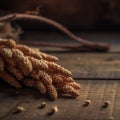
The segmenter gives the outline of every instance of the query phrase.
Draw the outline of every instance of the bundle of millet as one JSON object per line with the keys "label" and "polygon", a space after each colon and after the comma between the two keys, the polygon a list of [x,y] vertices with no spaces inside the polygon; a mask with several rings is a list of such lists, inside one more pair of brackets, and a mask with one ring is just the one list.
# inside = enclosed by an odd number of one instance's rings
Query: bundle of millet
{"label": "bundle of millet", "polygon": [[46,54],[40,51],[29,47],[24,45],[16,44],[14,40],[8,39],[7,41],[6,39],[0,41],[0,79],[8,83],[16,88],[21,88],[23,85],[38,89],[42,95],[48,93],[51,99],[53,100],[57,99],[58,95],[69,95],[73,97],[75,97],[79,96],[80,86],[80,85],[73,80],[71,72],[57,64],[54,62],[58,61],[58,58],[54,56]]}

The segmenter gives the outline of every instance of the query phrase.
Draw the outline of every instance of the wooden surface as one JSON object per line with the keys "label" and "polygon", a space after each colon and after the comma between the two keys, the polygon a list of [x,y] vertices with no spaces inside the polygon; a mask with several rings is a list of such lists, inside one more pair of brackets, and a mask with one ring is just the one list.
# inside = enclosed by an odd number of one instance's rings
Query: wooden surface
{"label": "wooden surface", "polygon": [[[76,99],[60,98],[53,102],[49,101],[47,98],[43,98],[36,92],[32,90],[28,90],[26,89],[20,90],[19,96],[14,93],[12,88],[10,88],[6,87],[7,91],[2,87],[0,87],[0,120],[40,120],[38,119],[44,120],[46,119],[51,120],[62,120],[60,119],[69,120],[77,119],[82,120],[109,120],[110,117],[114,117],[115,120],[119,120],[120,116],[120,81],[114,80],[109,80],[111,81],[105,80],[78,80],[78,81],[81,85],[82,89],[81,90],[81,95]],[[55,106],[53,105],[58,105],[59,110],[56,114],[52,115],[49,115],[52,106]],[[16,109],[17,106],[23,106],[26,110],[21,113],[15,114],[13,113]],[[86,99],[90,99],[92,102],[90,106],[86,107],[83,106],[84,102]],[[107,100],[108,100],[112,103],[107,107],[109,108],[102,108],[103,103]],[[42,101],[44,101],[48,103],[47,107],[43,109],[39,109],[40,106]],[[30,100],[30,103],[28,103],[28,100]]]}
{"label": "wooden surface", "polygon": [[[118,40],[116,39],[120,39],[119,34],[107,34],[109,39],[110,38],[115,38],[113,43],[113,47],[109,53],[88,53],[72,52],[61,49],[55,48],[41,48],[42,50],[48,52],[46,53],[52,54],[57,56],[61,59],[58,63],[70,70],[71,70],[76,81],[76,82],[80,83],[81,87],[81,93],[79,97],[75,99],[65,98],[60,98],[53,102],[44,96],[42,96],[36,91],[32,89],[26,88],[25,88],[18,90],[12,88],[5,84],[1,82],[0,85],[0,120],[56,120],[62,120],[60,119],[71,120],[75,119],[78,120],[110,120],[112,116],[115,120],[120,120],[120,61],[119,50],[120,48],[118,46],[120,45]],[[93,39],[93,36],[97,36],[97,37],[96,38],[100,39],[98,36],[103,36],[103,38],[101,37],[104,40],[106,36],[102,34],[91,34],[85,33],[87,34],[83,34],[83,36],[87,36],[91,39]],[[53,105],[57,105],[59,110],[56,114],[52,115],[49,114],[50,110]],[[47,34],[48,40],[51,39],[50,40],[54,38],[59,38],[56,40],[60,41],[61,39],[61,35],[57,34],[54,36],[53,32],[52,34]],[[17,106],[22,106],[26,109],[23,112],[16,114],[13,112],[15,111]],[[44,101],[48,103],[47,107],[43,109],[39,109],[40,106],[42,101]],[[83,106],[84,102],[87,99],[91,100],[91,104],[87,107]],[[106,101],[109,100],[110,104],[107,108],[103,108],[104,101]],[[28,38],[27,35],[23,37],[24,39]],[[64,40],[69,40],[62,36]],[[112,43],[112,40],[109,41]],[[45,38],[43,37],[41,36],[41,38]]]}

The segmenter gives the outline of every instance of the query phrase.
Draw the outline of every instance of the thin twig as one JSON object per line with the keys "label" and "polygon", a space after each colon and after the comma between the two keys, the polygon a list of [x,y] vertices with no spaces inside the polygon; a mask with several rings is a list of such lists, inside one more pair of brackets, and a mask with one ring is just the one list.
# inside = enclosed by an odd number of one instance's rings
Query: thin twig
{"label": "thin twig", "polygon": [[97,43],[88,41],[79,37],[75,35],[70,31],[62,25],[59,23],[47,18],[42,16],[32,15],[27,14],[13,13],[15,14],[10,14],[2,17],[1,16],[0,21],[13,20],[27,19],[34,20],[41,22],[47,23],[48,24],[58,29],[67,35],[74,40],[75,40],[77,41],[85,47],[87,47],[93,50],[104,51],[108,51],[110,47],[110,45],[106,43]]}
{"label": "thin twig", "polygon": [[90,51],[88,52],[93,51],[104,51],[102,50],[95,49],[95,47],[91,47],[79,44],[73,44],[75,45],[71,44],[67,44],[55,43],[41,42],[39,42],[33,41],[35,42],[31,41],[25,41],[27,40],[23,41],[22,40],[21,44],[32,45],[32,46],[36,46],[41,47],[39,46],[44,47],[42,46],[46,47],[50,47],[63,48],[72,50],[77,51]]}

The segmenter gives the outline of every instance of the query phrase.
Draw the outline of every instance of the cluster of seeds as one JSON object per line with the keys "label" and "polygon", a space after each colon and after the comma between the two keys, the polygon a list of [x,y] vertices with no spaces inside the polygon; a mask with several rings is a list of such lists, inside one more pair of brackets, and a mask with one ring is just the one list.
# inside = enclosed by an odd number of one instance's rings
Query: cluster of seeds
{"label": "cluster of seeds", "polygon": [[53,100],[57,99],[58,95],[69,95],[73,97],[77,97],[79,95],[80,85],[75,82],[72,78],[72,76],[71,72],[57,64],[56,65],[56,61],[58,61],[58,59],[57,57],[46,54],[40,51],[29,47],[24,45],[16,44],[14,40],[8,39],[10,40],[1,40],[0,43],[0,78],[11,85],[17,88],[21,88],[22,86],[23,85],[38,89],[42,95],[48,93],[51,99]]}

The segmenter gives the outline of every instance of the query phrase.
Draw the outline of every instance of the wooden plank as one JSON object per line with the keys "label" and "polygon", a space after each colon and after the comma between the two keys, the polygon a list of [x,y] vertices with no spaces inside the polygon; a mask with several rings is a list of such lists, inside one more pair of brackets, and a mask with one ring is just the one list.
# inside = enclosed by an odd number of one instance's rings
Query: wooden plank
{"label": "wooden plank", "polygon": [[[118,80],[111,80],[109,81],[105,80],[99,81],[101,80],[78,80],[78,81],[81,85],[82,89],[81,90],[81,95],[77,98],[76,99],[60,98],[53,102],[48,100],[48,99],[41,96],[40,95],[37,91],[24,89],[18,91],[21,92],[17,95],[16,96],[16,91],[15,89],[4,86],[0,86],[0,113],[0,120],[19,120],[23,119],[28,120],[38,120],[40,119],[45,120],[49,119],[50,120],[62,119],[71,120],[75,119],[86,120],[109,120],[110,117],[114,117],[115,120],[119,120],[120,116],[120,101],[119,103],[120,97],[120,81]],[[48,114],[54,104],[58,106],[59,110],[56,114],[50,116],[49,114]],[[26,110],[22,112],[17,114],[13,114],[17,106],[23,106]],[[42,100],[48,103],[47,107],[43,109],[38,109],[38,108],[41,104]],[[102,108],[103,103],[107,100],[108,100],[112,103],[107,107],[109,108]],[[87,99],[91,100],[91,104],[87,107],[83,107],[84,101]],[[30,100],[30,102],[27,101]]]}
{"label": "wooden plank", "polygon": [[100,79],[119,79],[120,77],[120,57],[118,53],[87,53],[61,53],[57,54],[54,54],[59,57],[60,61],[58,63],[60,64],[71,71],[72,71],[74,79],[75,78],[83,78]]}

